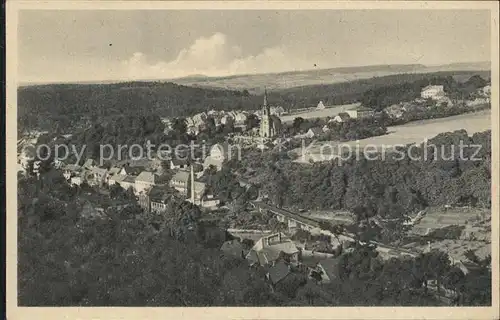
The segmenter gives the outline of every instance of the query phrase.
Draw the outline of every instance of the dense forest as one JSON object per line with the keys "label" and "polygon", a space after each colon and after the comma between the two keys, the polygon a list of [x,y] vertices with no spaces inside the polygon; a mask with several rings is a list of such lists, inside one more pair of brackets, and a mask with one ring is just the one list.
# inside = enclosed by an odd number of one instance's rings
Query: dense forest
{"label": "dense forest", "polygon": [[[386,152],[385,159],[380,158],[370,161],[361,155],[358,160],[354,157],[339,163],[336,159],[329,162],[318,162],[311,165],[292,162],[293,157],[285,152],[264,153],[252,151],[245,153],[241,161],[234,159],[226,164],[240,176],[257,183],[275,205],[282,206],[317,209],[344,209],[356,213],[360,219],[377,215],[386,218],[398,218],[429,206],[454,205],[466,205],[490,208],[491,204],[491,130],[469,136],[465,130],[441,134],[429,140],[426,148],[422,145],[415,148],[399,148],[397,153]],[[460,151],[460,141],[466,146]],[[479,150],[472,144],[481,146]]]}
{"label": "dense forest", "polygon": [[150,215],[141,211],[138,206],[120,210],[107,210],[106,216],[90,218],[81,215],[81,188],[68,186],[54,170],[46,170],[38,182],[30,177],[20,179],[18,187],[18,303],[22,306],[339,306],[442,305],[423,283],[434,277],[446,287],[458,291],[457,299],[449,303],[463,305],[491,305],[491,274],[485,265],[479,270],[466,275],[451,265],[445,253],[434,250],[414,258],[382,260],[372,246],[358,246],[340,257],[339,278],[326,285],[319,285],[297,269],[272,289],[265,280],[265,269],[250,268],[245,260],[224,255],[219,249],[222,242],[230,237],[224,230],[201,222],[199,208],[173,196],[168,203],[168,215]]}
{"label": "dense forest", "polygon": [[[239,91],[190,87],[162,82],[129,82],[112,84],[58,84],[18,87],[18,127],[21,131],[25,129],[58,130],[65,133],[77,126],[84,126],[121,115],[144,116],[152,114],[162,117],[184,117],[212,109],[221,110],[257,110],[262,102],[262,96],[250,95],[247,90]],[[468,79],[477,74],[486,79],[490,76],[488,72],[467,72],[443,72],[424,74],[402,74],[335,84],[307,86],[268,92],[269,102],[274,105],[281,105],[287,110],[296,108],[315,107],[321,99],[326,105],[337,105],[362,101],[366,103],[380,100],[379,94],[386,91],[397,92],[401,90],[398,86],[415,88],[412,83],[419,81],[418,87],[435,79],[447,79],[454,82],[458,82],[451,77]],[[395,90],[386,89],[393,85]],[[414,96],[413,92],[406,96]]]}
{"label": "dense forest", "polygon": [[445,92],[449,98],[453,100],[468,99],[476,90],[485,86],[489,82],[478,75],[474,75],[464,82],[456,81],[452,76],[441,77],[435,77],[397,84],[390,84],[377,88],[366,91],[363,95],[360,101],[364,106],[372,108],[379,111],[390,105],[413,100],[420,97],[422,88],[428,85],[443,85]]}

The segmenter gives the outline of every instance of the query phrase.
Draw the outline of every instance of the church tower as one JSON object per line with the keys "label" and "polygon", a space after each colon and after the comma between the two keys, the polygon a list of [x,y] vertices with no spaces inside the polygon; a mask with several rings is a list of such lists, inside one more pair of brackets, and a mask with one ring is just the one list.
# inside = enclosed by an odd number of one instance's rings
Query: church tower
{"label": "church tower", "polygon": [[274,129],[271,117],[270,111],[270,107],[267,103],[267,89],[265,89],[262,110],[262,115],[260,125],[260,137],[265,138],[271,138],[274,134]]}

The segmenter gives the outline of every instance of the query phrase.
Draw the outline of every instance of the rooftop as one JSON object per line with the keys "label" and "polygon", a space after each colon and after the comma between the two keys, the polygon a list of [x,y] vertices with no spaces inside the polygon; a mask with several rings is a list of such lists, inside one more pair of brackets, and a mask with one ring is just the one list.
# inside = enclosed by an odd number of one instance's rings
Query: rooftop
{"label": "rooftop", "polygon": [[188,163],[187,159],[180,159],[176,157],[174,157],[171,161],[173,165],[178,166],[183,165],[187,165]]}
{"label": "rooftop", "polygon": [[268,272],[269,274],[269,278],[274,285],[286,277],[290,272],[289,266],[285,263],[282,261],[280,261],[270,268]]}
{"label": "rooftop", "polygon": [[338,258],[333,258],[325,259],[319,262],[319,265],[323,268],[327,275],[330,279],[337,277],[339,272],[340,267],[341,259],[337,257]]}
{"label": "rooftop", "polygon": [[183,171],[180,171],[173,175],[173,176],[171,180],[174,181],[178,181],[187,182],[189,180],[190,176],[191,175],[187,172]]}
{"label": "rooftop", "polygon": [[155,184],[157,179],[157,177],[154,173],[146,171],[143,171],[137,176],[136,181],[140,182],[144,182],[152,184]]}
{"label": "rooftop", "polygon": [[125,176],[122,180],[123,182],[134,183],[135,183],[136,179],[136,177],[134,176],[130,176],[129,175]]}

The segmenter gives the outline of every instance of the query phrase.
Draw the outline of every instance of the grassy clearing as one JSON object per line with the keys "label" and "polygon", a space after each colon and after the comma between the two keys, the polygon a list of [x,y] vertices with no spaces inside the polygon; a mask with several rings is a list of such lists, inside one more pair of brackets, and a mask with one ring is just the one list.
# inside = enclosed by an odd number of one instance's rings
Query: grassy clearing
{"label": "grassy clearing", "polygon": [[[465,114],[439,119],[417,121],[399,126],[389,127],[387,135],[372,137],[357,141],[351,141],[340,144],[339,142],[332,141],[317,143],[312,147],[308,149],[308,153],[303,157],[300,149],[296,150],[300,156],[297,161],[308,163],[311,161],[321,161],[328,160],[332,152],[331,149],[336,152],[342,144],[342,150],[346,151],[349,147],[354,149],[358,147],[362,150],[366,145],[374,146],[388,150],[393,146],[417,143],[421,143],[426,139],[430,139],[444,132],[452,132],[458,130],[465,129],[471,136],[473,133],[491,130],[491,110],[484,110],[475,113]],[[320,148],[324,148],[323,157]],[[334,148],[327,148],[324,146],[330,146]]]}
{"label": "grassy clearing", "polygon": [[322,118],[333,117],[344,111],[354,109],[360,106],[360,103],[350,104],[330,107],[321,110],[315,109],[309,110],[305,112],[296,113],[289,115],[285,115],[280,118],[283,123],[292,122],[295,118],[300,117],[306,119]]}

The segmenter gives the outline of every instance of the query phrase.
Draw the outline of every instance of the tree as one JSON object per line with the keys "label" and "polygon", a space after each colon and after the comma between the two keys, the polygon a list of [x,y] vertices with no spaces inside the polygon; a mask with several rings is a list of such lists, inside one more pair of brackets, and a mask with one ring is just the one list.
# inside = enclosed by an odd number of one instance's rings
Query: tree
{"label": "tree", "polygon": [[172,124],[172,129],[176,132],[178,136],[182,136],[186,134],[187,132],[187,123],[185,119],[186,118],[174,118]]}
{"label": "tree", "polygon": [[450,259],[447,253],[435,249],[427,253],[420,254],[416,259],[416,266],[422,280],[427,289],[427,282],[430,280],[436,280],[438,295],[440,292],[443,279],[451,269]]}
{"label": "tree", "polygon": [[259,126],[260,121],[256,115],[252,113],[248,115],[244,122],[247,130],[249,130],[251,129]]}
{"label": "tree", "polygon": [[225,124],[223,126],[223,132],[224,134],[228,134],[233,132],[235,131],[234,120],[232,117],[228,117]]}
{"label": "tree", "polygon": [[205,129],[204,131],[210,136],[216,133],[216,127],[215,120],[212,116],[208,116],[204,123],[205,125]]}
{"label": "tree", "polygon": [[295,132],[299,132],[301,128],[302,124],[306,121],[301,117],[296,117],[293,122],[292,127],[294,131]]}
{"label": "tree", "polygon": [[487,85],[488,83],[487,81],[483,79],[480,75],[475,75],[471,77],[464,83],[465,86],[469,86],[473,88],[474,89],[478,89],[483,87]]}
{"label": "tree", "polygon": [[109,188],[109,197],[112,199],[123,199],[127,196],[125,196],[125,191],[120,185],[115,183],[116,184],[112,184]]}

